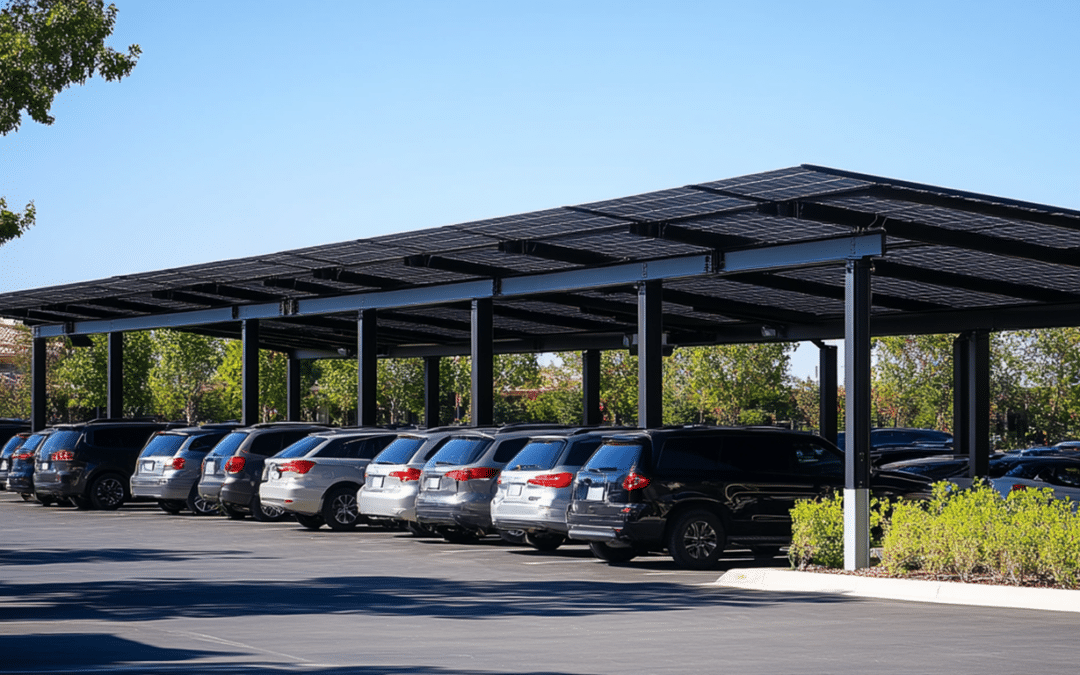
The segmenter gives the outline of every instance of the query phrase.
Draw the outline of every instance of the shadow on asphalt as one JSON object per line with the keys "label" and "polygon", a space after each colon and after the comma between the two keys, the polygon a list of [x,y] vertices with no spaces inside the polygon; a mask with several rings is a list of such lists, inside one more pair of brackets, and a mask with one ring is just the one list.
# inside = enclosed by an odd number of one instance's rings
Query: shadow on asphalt
{"label": "shadow on asphalt", "polygon": [[117,548],[115,549],[84,549],[80,550],[62,549],[41,549],[25,551],[0,549],[0,565],[41,565],[79,563],[131,562],[179,562],[204,559],[208,556],[253,559],[251,552],[242,550],[229,550],[181,551],[158,549],[145,549]]}

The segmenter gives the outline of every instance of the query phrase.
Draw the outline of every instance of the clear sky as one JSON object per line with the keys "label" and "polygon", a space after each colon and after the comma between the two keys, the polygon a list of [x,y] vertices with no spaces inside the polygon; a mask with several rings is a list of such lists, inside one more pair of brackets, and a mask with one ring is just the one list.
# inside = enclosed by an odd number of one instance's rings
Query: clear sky
{"label": "clear sky", "polygon": [[808,163],[1060,206],[1080,209],[1080,86],[1080,3],[1075,0],[772,2],[585,0],[562,1],[310,0],[114,0],[120,11],[112,46],[140,43],[144,53],[132,76],[117,84],[95,80],[60,94],[53,108],[57,122],[48,128],[25,119],[20,131],[0,139],[0,192],[13,207],[35,200],[39,223],[27,235],[0,248],[0,292],[169,268],[599,200]]}

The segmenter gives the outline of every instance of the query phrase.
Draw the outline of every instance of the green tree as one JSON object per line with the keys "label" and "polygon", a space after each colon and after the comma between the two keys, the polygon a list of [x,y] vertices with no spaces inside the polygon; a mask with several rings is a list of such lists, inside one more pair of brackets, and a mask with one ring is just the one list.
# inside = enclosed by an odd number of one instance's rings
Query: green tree
{"label": "green tree", "polygon": [[192,425],[208,412],[206,403],[214,396],[213,384],[224,359],[226,348],[226,340],[191,333],[166,329],[154,332],[153,343],[156,354],[156,364],[149,379],[156,408],[161,414],[170,419],[183,419]]}
{"label": "green tree", "polygon": [[[0,10],[0,136],[19,129],[24,112],[38,123],[49,125],[55,121],[50,112],[55,95],[74,84],[82,84],[96,74],[108,81],[118,80],[130,74],[141,52],[139,45],[130,45],[124,54],[104,45],[114,29],[117,12],[115,5],[105,6],[103,0],[8,0]],[[6,201],[0,196],[0,244],[19,236],[34,224],[36,212],[32,201],[22,213],[8,210]]]}
{"label": "green tree", "polygon": [[874,366],[872,387],[876,422],[879,426],[909,426],[950,430],[953,422],[953,363],[952,354],[954,334],[895,336],[878,338],[873,341]]}
{"label": "green tree", "polygon": [[382,359],[377,362],[377,399],[381,421],[391,424],[405,424],[422,417],[424,406],[424,361],[418,357],[406,359]]}

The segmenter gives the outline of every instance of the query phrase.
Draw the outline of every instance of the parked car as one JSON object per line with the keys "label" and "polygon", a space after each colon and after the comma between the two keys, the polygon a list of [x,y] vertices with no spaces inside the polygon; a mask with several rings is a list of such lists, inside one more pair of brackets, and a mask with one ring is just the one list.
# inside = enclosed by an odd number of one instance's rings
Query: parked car
{"label": "parked car", "polygon": [[0,490],[6,489],[6,481],[8,473],[12,461],[12,456],[18,448],[22,446],[26,439],[30,436],[29,432],[22,432],[14,435],[5,442],[2,449],[0,449]]}
{"label": "parked car", "polygon": [[305,528],[316,530],[324,524],[334,531],[353,530],[360,520],[357,504],[357,493],[364,484],[366,468],[372,459],[397,437],[397,432],[360,429],[335,429],[308,435],[266,460],[262,481],[259,487],[259,497],[263,507],[277,507],[292,515]]}
{"label": "parked car", "polygon": [[359,512],[371,522],[405,526],[416,535],[427,535],[433,533],[416,521],[416,497],[419,491],[419,481],[423,467],[450,437],[452,433],[461,432],[462,427],[453,427],[400,433],[366,468],[365,483],[357,494]]}
{"label": "parked car", "polygon": [[989,478],[991,485],[1003,496],[1007,497],[1012,491],[1039,488],[1048,488],[1052,490],[1054,497],[1071,501],[1075,503],[1080,502],[1080,459],[1073,457],[1036,456],[1014,463],[1002,476]]}
{"label": "parked car", "polygon": [[[13,452],[6,480],[6,490],[17,493],[26,501],[33,501],[36,497],[34,489],[35,460],[37,451],[47,436],[52,433],[52,429],[43,429],[43,430],[30,434],[17,451]],[[56,503],[54,499],[44,498],[43,504],[49,504]]]}
{"label": "parked car", "polygon": [[[680,567],[706,569],[715,566],[727,545],[746,546],[756,553],[772,555],[791,540],[791,510],[798,499],[820,497],[844,486],[844,455],[818,436],[769,428],[694,428],[660,428],[609,436],[577,474],[567,518],[569,538],[588,541],[595,556],[609,562],[626,562],[642,552],[666,550]],[[914,476],[874,476],[874,494],[891,497],[917,487],[925,491],[928,482]]]}
{"label": "parked car", "polygon": [[624,430],[608,429],[581,429],[567,435],[535,436],[504,467],[498,480],[498,487],[491,503],[492,526],[501,530],[522,530],[525,534],[525,541],[538,550],[551,551],[562,545],[567,539],[566,511],[570,504],[575,474],[599,446],[605,437]]}
{"label": "parked car", "polygon": [[179,425],[142,419],[99,419],[84,423],[56,425],[37,452],[34,490],[39,499],[68,500],[80,508],[111,510],[117,509],[130,498],[130,479],[140,452],[147,441],[155,432]]}
{"label": "parked car", "polygon": [[140,454],[130,482],[131,493],[134,497],[154,499],[165,512],[176,514],[185,508],[197,515],[206,515],[217,513],[217,506],[199,497],[197,486],[202,460],[218,441],[231,431],[239,428],[239,423],[224,423],[164,430],[153,435]]}
{"label": "parked car", "polygon": [[[446,540],[457,543],[470,543],[485,535],[496,533],[491,518],[490,503],[495,493],[496,481],[501,470],[526,444],[531,437],[541,433],[551,435],[561,433],[555,427],[517,425],[494,431],[471,430],[453,434],[424,466],[421,474],[419,492],[416,499],[416,516],[419,524],[433,530]],[[567,428],[562,433],[570,433]]]}
{"label": "parked car", "polygon": [[278,422],[258,424],[232,431],[219,442],[204,460],[198,490],[203,499],[219,505],[225,515],[233,519],[241,519],[250,514],[258,521],[268,522],[284,520],[287,516],[281,508],[261,505],[258,491],[265,459],[311,433],[328,430],[326,426],[296,422]]}
{"label": "parked car", "polygon": [[[913,446],[917,445],[932,446],[947,446],[951,447],[954,441],[952,434],[932,429],[889,427],[872,428],[870,434],[870,445],[872,450],[893,446]],[[843,450],[845,445],[846,432],[839,432],[837,436],[837,446]]]}

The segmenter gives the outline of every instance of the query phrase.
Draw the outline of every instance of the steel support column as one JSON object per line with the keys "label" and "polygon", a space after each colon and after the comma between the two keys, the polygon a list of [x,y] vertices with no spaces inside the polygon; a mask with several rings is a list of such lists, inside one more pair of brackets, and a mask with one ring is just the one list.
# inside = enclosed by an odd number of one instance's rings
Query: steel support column
{"label": "steel support column", "polygon": [[257,423],[259,419],[259,320],[251,319],[242,322],[242,401],[241,424],[247,426]]}
{"label": "steel support column", "polygon": [[47,340],[43,338],[34,338],[32,342],[31,371],[31,425],[32,431],[39,431],[47,426],[46,413],[46,368]]}
{"label": "steel support column", "polygon": [[107,341],[107,418],[123,418],[123,355],[124,333],[120,332],[109,332]]}
{"label": "steel support column", "polygon": [[985,331],[970,331],[962,334],[954,341],[954,451],[959,454],[967,454],[969,458],[968,476],[972,477],[987,476],[989,468],[990,444],[989,423],[990,411],[989,394],[990,364],[989,333]]}
{"label": "steel support column", "polygon": [[819,434],[831,443],[837,443],[838,421],[838,347],[819,342],[815,342],[819,349]]}
{"label": "steel support column", "polygon": [[662,286],[660,281],[648,281],[640,284],[638,292],[638,390],[639,394],[638,417],[638,426],[643,429],[662,425],[662,297]]}
{"label": "steel support column", "polygon": [[288,354],[286,378],[287,414],[286,419],[289,421],[301,421],[301,402],[302,398],[301,379],[301,360],[293,354]]}
{"label": "steel support column", "polygon": [[587,426],[597,426],[601,424],[603,419],[600,400],[601,350],[590,349],[582,352],[582,380],[583,424]]}
{"label": "steel support column", "polygon": [[472,426],[489,426],[494,423],[493,364],[494,353],[493,346],[493,301],[489,298],[472,300],[471,331],[471,392]]}
{"label": "steel support column", "polygon": [[845,359],[846,427],[844,511],[844,567],[849,570],[869,567],[869,525],[871,366],[870,318],[871,302],[871,264],[868,258],[847,261],[845,279]]}
{"label": "steel support column", "polygon": [[376,310],[363,310],[358,313],[357,336],[358,385],[357,424],[361,426],[373,426],[377,424],[377,356],[376,341],[377,335]]}
{"label": "steel support column", "polygon": [[424,425],[428,428],[433,428],[440,425],[440,370],[441,358],[437,356],[426,356],[424,360]]}

